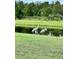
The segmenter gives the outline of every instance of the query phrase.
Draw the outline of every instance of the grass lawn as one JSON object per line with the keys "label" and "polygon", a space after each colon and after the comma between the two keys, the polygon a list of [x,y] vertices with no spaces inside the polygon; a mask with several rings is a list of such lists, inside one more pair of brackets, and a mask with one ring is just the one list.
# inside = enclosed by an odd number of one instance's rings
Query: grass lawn
{"label": "grass lawn", "polygon": [[16,41],[16,59],[63,59],[63,38],[61,37],[52,37],[41,35],[28,34],[20,33],[15,33]]}
{"label": "grass lawn", "polygon": [[63,21],[48,21],[36,20],[29,20],[25,19],[23,20],[16,20],[15,23],[16,21],[16,26],[23,27],[36,27],[38,24],[40,27],[41,28],[46,27],[52,29],[63,29]]}

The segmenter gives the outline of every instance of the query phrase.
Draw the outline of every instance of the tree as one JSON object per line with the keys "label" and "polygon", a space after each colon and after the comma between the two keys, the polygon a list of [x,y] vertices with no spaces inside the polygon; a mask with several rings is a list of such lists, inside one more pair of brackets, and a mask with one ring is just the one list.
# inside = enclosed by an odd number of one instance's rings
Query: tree
{"label": "tree", "polygon": [[15,17],[20,19],[26,16],[46,16],[46,17],[50,15],[50,14],[53,15],[59,14],[63,15],[63,5],[61,5],[59,1],[54,2],[56,3],[52,2],[50,5],[49,2],[39,3],[37,2],[33,3],[35,2],[29,3],[25,3],[22,1],[15,1]]}
{"label": "tree", "polygon": [[24,15],[23,10],[24,12],[24,5],[23,1],[20,1],[15,3],[15,9],[16,7],[15,12],[16,18],[17,18],[21,19]]}
{"label": "tree", "polygon": [[56,5],[60,5],[60,2],[58,1],[55,2]]}

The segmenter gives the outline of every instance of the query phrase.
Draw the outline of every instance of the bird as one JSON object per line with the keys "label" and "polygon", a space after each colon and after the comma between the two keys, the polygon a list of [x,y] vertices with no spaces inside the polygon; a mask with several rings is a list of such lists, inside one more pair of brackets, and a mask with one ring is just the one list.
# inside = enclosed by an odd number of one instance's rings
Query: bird
{"label": "bird", "polygon": [[39,26],[36,27],[32,29],[32,33],[33,33],[37,34],[38,32],[38,30]]}
{"label": "bird", "polygon": [[40,33],[41,34],[45,33],[47,30],[47,28],[45,28],[41,30]]}

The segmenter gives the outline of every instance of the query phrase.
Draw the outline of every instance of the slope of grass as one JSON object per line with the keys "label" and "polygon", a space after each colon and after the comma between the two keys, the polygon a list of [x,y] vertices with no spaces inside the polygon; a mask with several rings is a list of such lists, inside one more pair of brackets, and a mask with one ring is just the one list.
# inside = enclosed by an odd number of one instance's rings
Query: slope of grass
{"label": "slope of grass", "polygon": [[36,20],[29,20],[25,19],[27,20],[23,19],[25,20],[16,20],[15,23],[16,21],[16,26],[23,27],[36,27],[38,24],[40,27],[41,28],[46,27],[52,29],[62,29],[63,27],[63,21],[48,21]]}
{"label": "slope of grass", "polygon": [[16,59],[63,59],[63,40],[62,39],[64,38],[60,37],[53,37],[38,35],[30,34],[16,33]]}

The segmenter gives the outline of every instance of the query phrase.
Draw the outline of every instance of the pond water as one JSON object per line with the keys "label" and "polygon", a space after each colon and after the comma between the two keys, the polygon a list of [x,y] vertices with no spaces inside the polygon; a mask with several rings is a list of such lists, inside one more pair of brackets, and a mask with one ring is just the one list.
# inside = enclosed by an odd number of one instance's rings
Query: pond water
{"label": "pond water", "polygon": [[[63,36],[63,29],[47,29],[47,31],[45,31],[45,32],[41,34],[40,31],[43,29],[41,28],[38,29],[38,34],[41,35],[49,35],[60,36],[60,35]],[[34,29],[30,27],[25,28],[27,27],[15,27],[15,32],[25,33],[34,34],[32,31]]]}

